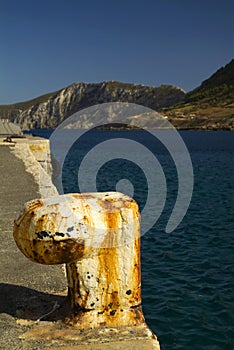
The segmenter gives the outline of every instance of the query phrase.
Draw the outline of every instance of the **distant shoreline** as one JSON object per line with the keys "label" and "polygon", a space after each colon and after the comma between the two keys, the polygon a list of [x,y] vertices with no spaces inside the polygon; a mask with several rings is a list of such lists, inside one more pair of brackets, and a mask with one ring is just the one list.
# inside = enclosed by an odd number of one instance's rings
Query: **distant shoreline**
{"label": "distant shoreline", "polygon": [[[110,129],[104,128],[100,128],[96,129],[70,129],[62,130],[66,132],[77,131],[83,132],[82,133],[95,131],[96,132],[128,132],[144,132],[169,131],[174,129],[149,129],[143,128],[145,129],[135,128],[136,129],[130,128],[132,129],[123,128],[119,129],[115,128]],[[32,129],[30,130],[23,130],[24,134],[25,135],[29,135],[37,137],[38,136],[43,138],[47,138],[49,139],[55,129]],[[219,129],[196,129],[182,128],[180,129],[175,129],[179,132],[229,132],[233,132],[234,130],[234,129],[229,129],[225,128]]]}

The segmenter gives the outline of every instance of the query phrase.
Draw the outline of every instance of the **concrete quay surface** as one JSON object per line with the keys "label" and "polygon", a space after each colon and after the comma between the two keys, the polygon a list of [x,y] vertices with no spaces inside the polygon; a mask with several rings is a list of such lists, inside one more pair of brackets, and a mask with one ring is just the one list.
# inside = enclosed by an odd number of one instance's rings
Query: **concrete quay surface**
{"label": "concrete quay surface", "polygon": [[[0,138],[0,168],[1,172],[0,191],[0,236],[1,240],[0,257],[0,349],[13,350],[51,349],[70,350],[75,349],[91,350],[108,349],[112,350],[149,349],[160,349],[157,339],[145,324],[134,326],[103,328],[83,330],[75,329],[64,325],[62,320],[67,313],[66,304],[67,286],[64,265],[47,266],[34,263],[22,255],[15,243],[13,237],[13,225],[15,219],[25,202],[35,198],[41,198],[41,188],[38,183],[36,166],[37,160],[28,151],[28,144],[34,144],[33,140],[15,140],[16,143],[4,143]],[[48,193],[53,194],[54,190],[51,185]],[[36,145],[41,144],[37,139]],[[40,141],[44,146],[44,140]]]}

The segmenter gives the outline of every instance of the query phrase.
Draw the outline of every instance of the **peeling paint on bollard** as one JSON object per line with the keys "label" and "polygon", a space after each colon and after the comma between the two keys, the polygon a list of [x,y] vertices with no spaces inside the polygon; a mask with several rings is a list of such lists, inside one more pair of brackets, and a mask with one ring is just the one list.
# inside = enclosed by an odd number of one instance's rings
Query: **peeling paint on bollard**
{"label": "peeling paint on bollard", "polygon": [[123,194],[114,192],[97,193],[70,194],[34,200],[25,204],[24,210],[14,224],[14,237],[17,245],[24,255],[33,261],[44,264],[66,264],[68,287],[68,299],[70,306],[70,312],[65,321],[69,325],[81,329],[98,328],[104,326],[109,327],[130,326],[145,323],[141,307],[140,245],[140,218],[137,204],[133,199]]}

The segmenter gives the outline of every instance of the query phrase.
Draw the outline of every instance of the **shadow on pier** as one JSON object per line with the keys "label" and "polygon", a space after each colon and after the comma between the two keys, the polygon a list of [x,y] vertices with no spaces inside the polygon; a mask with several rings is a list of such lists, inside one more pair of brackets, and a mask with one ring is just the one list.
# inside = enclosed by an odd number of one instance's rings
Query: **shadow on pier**
{"label": "shadow on pier", "polygon": [[0,286],[0,313],[4,313],[16,318],[30,320],[35,321],[39,320],[54,321],[62,320],[69,312],[69,308],[66,297],[65,293],[59,295],[40,292],[33,289],[22,286],[11,284],[1,283]]}

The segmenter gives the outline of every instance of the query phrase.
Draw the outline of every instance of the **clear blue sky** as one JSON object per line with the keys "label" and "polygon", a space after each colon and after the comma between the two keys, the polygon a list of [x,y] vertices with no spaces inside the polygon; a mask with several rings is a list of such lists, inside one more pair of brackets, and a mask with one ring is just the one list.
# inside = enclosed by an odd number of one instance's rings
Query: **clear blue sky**
{"label": "clear blue sky", "polygon": [[76,81],[95,82],[114,80],[157,86],[164,84],[176,85],[188,91],[196,87],[218,69],[228,63],[234,56],[234,0],[228,0],[4,0],[0,0],[0,36],[1,40],[0,63],[0,104],[27,100],[51,91],[60,89]]}

